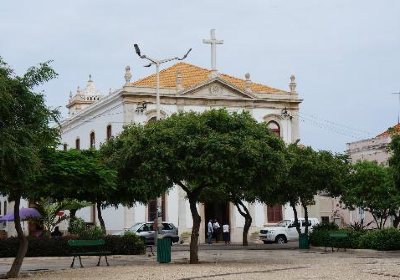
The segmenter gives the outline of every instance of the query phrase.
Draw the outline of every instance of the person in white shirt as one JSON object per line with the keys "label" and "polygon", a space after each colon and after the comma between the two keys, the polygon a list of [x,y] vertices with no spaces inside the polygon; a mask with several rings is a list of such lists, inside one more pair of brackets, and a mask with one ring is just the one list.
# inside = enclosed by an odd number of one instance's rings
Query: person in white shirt
{"label": "person in white shirt", "polygon": [[220,226],[217,220],[218,219],[215,219],[213,225],[213,229],[216,240],[216,243],[218,243],[220,234]]}
{"label": "person in white shirt", "polygon": [[226,223],[224,223],[222,228],[223,230],[223,237],[226,245],[229,244],[230,244],[230,236],[229,229],[229,225],[226,221]]}
{"label": "person in white shirt", "polygon": [[207,230],[207,234],[208,244],[211,244],[211,240],[213,232],[213,226],[211,218],[208,223]]}

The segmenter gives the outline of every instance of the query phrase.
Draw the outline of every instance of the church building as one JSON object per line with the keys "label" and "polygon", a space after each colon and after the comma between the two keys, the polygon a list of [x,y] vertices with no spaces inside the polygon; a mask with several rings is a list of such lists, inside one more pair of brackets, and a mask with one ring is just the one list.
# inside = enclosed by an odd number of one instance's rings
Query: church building
{"label": "church building", "polygon": [[[160,71],[160,107],[161,119],[179,111],[190,111],[201,112],[215,108],[225,108],[229,111],[248,111],[259,122],[266,122],[271,131],[281,137],[287,144],[299,140],[299,122],[297,117],[301,100],[296,90],[295,76],[290,76],[289,90],[283,90],[253,82],[248,72],[242,79],[218,72],[215,65],[215,44],[223,42],[215,39],[213,32],[211,40],[204,40],[212,45],[212,65],[210,70],[187,63],[180,62]],[[92,79],[89,79],[85,88],[79,88],[74,96],[71,93],[68,105],[69,117],[62,122],[62,145],[59,149],[80,149],[97,148],[113,136],[117,135],[123,130],[123,126],[134,122],[143,124],[156,119],[156,74],[133,81],[129,66],[126,66],[124,76],[125,82],[120,89],[104,94],[97,90]],[[123,207],[106,209],[102,212],[109,233],[129,228],[136,222],[151,221],[156,217],[156,199],[145,205],[139,204],[132,208]],[[199,204],[199,210],[202,219],[200,241],[205,242],[205,222],[215,218],[222,222],[226,221],[230,223],[232,241],[240,242],[244,220],[231,202],[220,204]],[[181,233],[191,231],[192,221],[189,205],[184,192],[178,185],[162,198],[162,207],[163,219],[176,225]],[[284,218],[293,218],[293,212],[289,206],[281,205],[269,206],[257,203],[248,206],[253,218],[251,233],[270,223],[275,223]],[[97,222],[95,207],[87,207],[77,213],[88,222]],[[315,213],[315,217],[320,218],[322,214],[319,210],[319,199],[310,212]],[[331,207],[325,213],[329,220]]]}

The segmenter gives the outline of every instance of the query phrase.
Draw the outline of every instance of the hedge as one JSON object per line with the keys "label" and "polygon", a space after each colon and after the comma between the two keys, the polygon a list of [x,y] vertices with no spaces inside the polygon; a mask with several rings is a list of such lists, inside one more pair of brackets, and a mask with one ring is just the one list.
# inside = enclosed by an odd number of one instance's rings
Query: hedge
{"label": "hedge", "polygon": [[[349,229],[337,230],[327,230],[313,230],[310,234],[309,241],[311,245],[315,246],[332,247],[330,246],[345,248],[355,248],[353,249],[359,248],[359,241],[361,237],[364,233],[360,231],[348,230]],[[346,233],[348,236],[348,238],[340,240],[334,240],[332,245],[332,241],[329,236],[332,233]]]}
{"label": "hedge", "polygon": [[400,231],[395,228],[384,228],[386,229],[377,230],[368,232],[362,236],[361,236],[359,244],[359,248],[366,249],[372,249],[385,251],[388,250],[400,250]]}
{"label": "hedge", "polygon": [[[310,233],[309,240],[310,244],[314,246],[330,247],[330,246],[347,248],[360,249],[372,249],[385,251],[392,250],[400,250],[400,231],[395,228],[386,228],[377,230],[369,231],[365,231],[363,230],[357,231],[349,229],[337,230],[330,230],[329,227],[323,227],[315,229]],[[333,245],[329,237],[330,233],[345,233],[349,236],[347,239],[335,240]]]}
{"label": "hedge", "polygon": [[[75,239],[80,239],[75,236],[67,236],[54,238],[48,237],[42,237],[38,238],[30,236],[28,237],[29,244],[26,256],[31,257],[58,256],[70,256],[70,249],[68,245],[68,240]],[[138,236],[113,236],[109,235],[102,237],[105,241],[105,250],[110,251],[115,255],[136,255],[145,253],[145,248],[143,243]],[[17,236],[4,239],[0,239],[0,257],[15,257],[18,250],[19,242]]]}

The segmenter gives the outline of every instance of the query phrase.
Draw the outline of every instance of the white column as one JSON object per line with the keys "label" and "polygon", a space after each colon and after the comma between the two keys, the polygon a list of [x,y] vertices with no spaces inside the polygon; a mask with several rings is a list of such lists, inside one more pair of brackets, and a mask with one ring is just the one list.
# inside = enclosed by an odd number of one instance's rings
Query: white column
{"label": "white column", "polygon": [[130,208],[128,207],[124,207],[124,230],[126,230],[130,228],[135,222],[135,216],[134,207]]}
{"label": "white column", "polygon": [[178,187],[178,226],[177,224],[180,233],[181,233],[187,230],[186,219],[186,203],[185,199],[186,193],[181,187]]}

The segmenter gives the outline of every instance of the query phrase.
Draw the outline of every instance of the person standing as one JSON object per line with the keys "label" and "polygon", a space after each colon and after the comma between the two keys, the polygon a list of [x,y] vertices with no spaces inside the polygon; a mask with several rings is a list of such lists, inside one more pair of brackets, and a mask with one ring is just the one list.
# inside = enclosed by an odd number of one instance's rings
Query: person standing
{"label": "person standing", "polygon": [[223,236],[225,243],[225,245],[230,244],[230,238],[229,225],[226,221],[223,225]]}
{"label": "person standing", "polygon": [[213,232],[213,228],[212,219],[210,219],[208,223],[207,230],[208,245],[209,244],[211,244],[211,240]]}
{"label": "person standing", "polygon": [[217,220],[218,219],[215,219],[213,225],[213,230],[215,235],[216,241],[216,243],[218,243],[220,234],[220,226]]}

